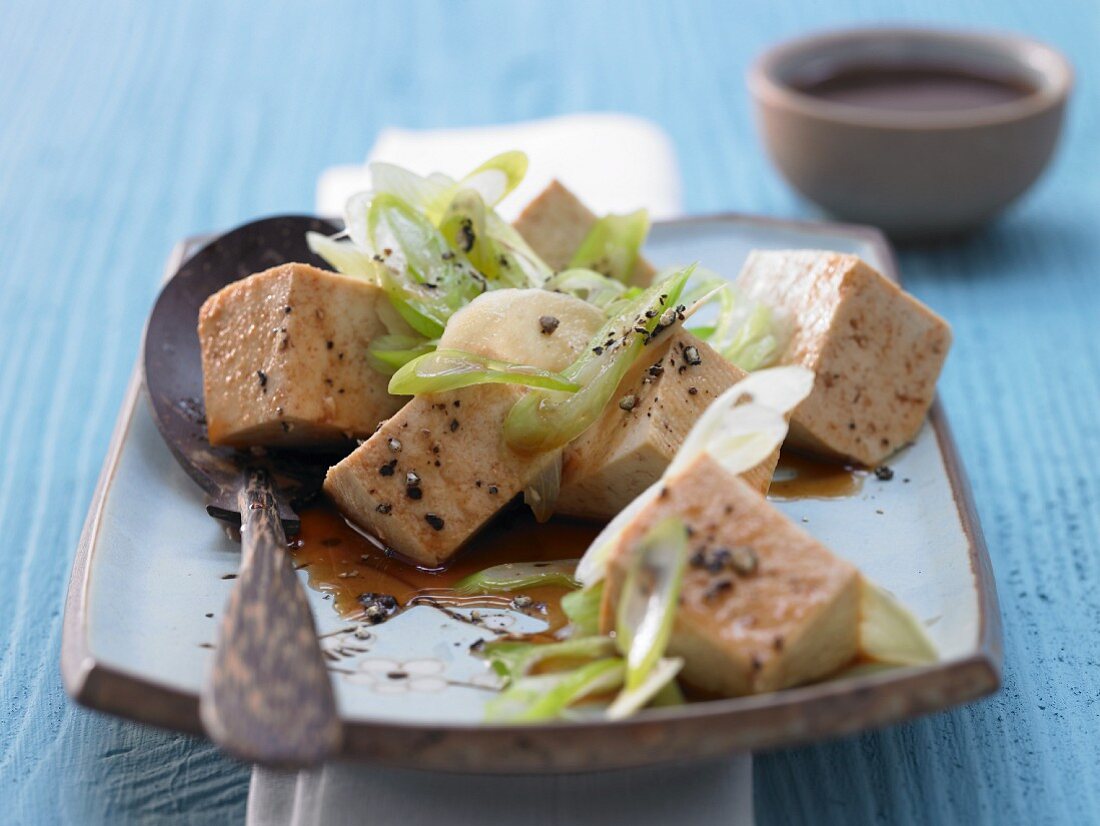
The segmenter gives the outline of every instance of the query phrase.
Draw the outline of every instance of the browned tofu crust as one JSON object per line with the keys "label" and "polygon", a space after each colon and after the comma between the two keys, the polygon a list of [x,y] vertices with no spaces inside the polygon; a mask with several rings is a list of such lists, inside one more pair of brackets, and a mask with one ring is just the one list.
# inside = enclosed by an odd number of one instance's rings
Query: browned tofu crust
{"label": "browned tofu crust", "polygon": [[748,296],[789,315],[794,330],[781,362],[787,364],[800,364],[814,371],[817,378],[810,396],[794,411],[788,444],[820,455],[873,467],[915,438],[935,395],[935,386],[951,343],[951,330],[944,320],[856,256],[824,251],[755,251],[750,256],[736,284]]}
{"label": "browned tofu crust", "polygon": [[[598,219],[576,196],[558,181],[554,179],[524,210],[513,225],[537,254],[556,272],[567,268],[574,254]],[[647,261],[639,257],[629,278],[630,284],[649,285],[656,271]]]}
{"label": "browned tofu crust", "polygon": [[441,566],[499,510],[519,494],[552,456],[524,456],[511,450],[504,441],[502,422],[523,391],[511,385],[486,385],[414,398],[350,455],[329,470],[323,488],[341,512],[393,550],[427,568]]}
{"label": "browned tofu crust", "polygon": [[[625,377],[601,418],[565,449],[561,492],[556,509],[559,513],[584,518],[610,520],[662,475],[698,418],[721,393],[746,376],[743,371],[726,360],[710,346],[687,331],[680,331],[650,352],[646,350]],[[778,457],[778,448],[770,458],[743,475],[761,494],[767,491]]]}
{"label": "browned tofu crust", "polygon": [[301,264],[284,264],[229,285],[208,299],[199,311],[198,330],[202,354],[205,406],[211,444],[244,447],[259,445],[309,446],[367,436],[405,401],[387,393],[387,378],[373,370],[367,360],[367,346],[373,338],[387,332],[378,314],[378,304],[387,300],[379,288],[367,282]]}
{"label": "browned tofu crust", "polygon": [[858,571],[785,518],[745,481],[730,474],[705,455],[668,482],[663,494],[644,509],[626,530],[608,568],[601,623],[606,632],[613,627],[615,605],[634,549],[649,530],[667,516],[679,516],[690,531],[690,558],[669,653],[686,658],[682,678],[705,691],[731,696],[769,691],[805,683],[831,674],[855,658],[858,641]]}

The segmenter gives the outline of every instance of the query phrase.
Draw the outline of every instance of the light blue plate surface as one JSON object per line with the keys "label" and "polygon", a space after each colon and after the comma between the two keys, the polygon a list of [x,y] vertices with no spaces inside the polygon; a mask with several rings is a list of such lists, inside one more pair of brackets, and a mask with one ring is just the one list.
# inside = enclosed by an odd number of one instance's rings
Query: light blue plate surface
{"label": "light blue plate surface", "polygon": [[[238,549],[218,523],[206,516],[202,494],[179,467],[161,440],[136,380],[123,411],[121,436],[93,506],[86,537],[87,577],[81,594],[79,554],[66,625],[66,676],[70,690],[86,702],[140,719],[188,728],[171,713],[142,706],[120,708],[119,697],[100,696],[112,689],[82,690],[98,671],[115,673],[121,680],[160,686],[193,701],[204,679],[220,611],[233,583],[223,578],[236,570]],[[889,483],[869,477],[858,495],[843,499],[786,501],[779,506],[798,523],[897,596],[924,622],[944,661],[929,671],[950,683],[953,665],[984,659],[997,670],[995,599],[981,597],[985,548],[965,528],[962,492],[954,488],[935,428],[926,423],[916,443],[890,462],[896,475]],[[485,632],[451,618],[431,607],[414,607],[360,639],[319,592],[309,591],[324,646],[337,656],[333,678],[342,715],[348,721],[449,726],[478,725],[495,679],[467,647]],[[894,270],[889,250],[873,232],[829,225],[805,225],[756,219],[717,217],[654,226],[646,254],[659,266],[696,261],[729,277],[737,274],[749,249],[811,247],[856,253],[886,273]],[[515,612],[481,611],[487,622],[517,631],[538,629],[540,622]],[[853,692],[874,685],[879,692],[890,692],[890,679],[850,681]],[[915,708],[899,699],[893,719],[927,709],[929,700]],[[727,709],[773,702],[766,697],[714,704]],[[966,693],[943,689],[941,706],[959,701]],[[797,726],[771,740],[804,740]],[[843,693],[844,683],[829,687],[834,698]],[[396,670],[409,675],[398,681],[386,676]],[[975,685],[972,694],[991,689]]]}

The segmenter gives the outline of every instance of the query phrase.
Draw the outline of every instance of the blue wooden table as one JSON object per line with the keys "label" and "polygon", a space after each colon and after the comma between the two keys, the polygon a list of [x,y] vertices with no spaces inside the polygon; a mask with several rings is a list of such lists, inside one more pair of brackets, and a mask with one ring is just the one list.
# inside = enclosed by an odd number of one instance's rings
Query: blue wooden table
{"label": "blue wooden table", "polygon": [[907,286],[952,321],[957,339],[941,387],[971,479],[995,566],[1005,621],[1006,674],[1001,694],[973,706],[847,741],[763,756],[755,764],[759,822],[1083,822],[1100,820],[1100,211],[1100,5],[1094,0],[864,0],[674,3],[439,3],[60,2],[0,2],[0,551],[0,821],[20,823],[128,823],[173,816],[182,822],[217,823],[242,819],[249,772],[192,739],[141,728],[74,708],[62,693],[57,666],[62,602],[72,554],[165,256],[176,238],[266,214],[310,210],[317,174],[330,164],[360,160],[381,126],[466,125],[589,109],[614,109],[649,116],[670,131],[680,152],[689,211],[742,210],[781,216],[812,216],[766,164],[753,130],[742,75],[750,58],[772,40],[809,30],[858,22],[915,21],[1015,29],[1064,48],[1077,67],[1079,83],[1061,153],[1041,186],[997,225],[961,244],[901,251]]}

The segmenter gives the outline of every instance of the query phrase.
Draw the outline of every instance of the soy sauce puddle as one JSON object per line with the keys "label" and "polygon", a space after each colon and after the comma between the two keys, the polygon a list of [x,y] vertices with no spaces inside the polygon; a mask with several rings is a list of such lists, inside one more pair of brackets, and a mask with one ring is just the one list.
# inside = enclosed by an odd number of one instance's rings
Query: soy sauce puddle
{"label": "soy sauce puddle", "polygon": [[307,571],[310,587],[330,596],[337,612],[351,621],[369,621],[364,604],[379,603],[379,598],[360,598],[371,594],[393,597],[395,613],[417,605],[431,605],[459,621],[469,622],[492,631],[494,626],[480,615],[480,609],[495,612],[520,610],[513,600],[519,595],[531,601],[521,612],[546,623],[546,628],[532,638],[550,638],[567,623],[559,602],[568,589],[556,586],[529,588],[515,594],[469,595],[456,592],[453,586],[462,578],[492,566],[508,562],[545,562],[564,559],[578,559],[601,529],[598,524],[558,518],[542,524],[519,508],[501,513],[448,567],[426,570],[385,552],[380,545],[348,524],[332,505],[322,504],[302,511],[300,533],[291,546],[295,566]]}
{"label": "soy sauce puddle", "polygon": [[769,499],[777,501],[789,501],[801,499],[838,499],[857,495],[862,489],[865,480],[871,472],[846,465],[829,463],[805,457],[789,451],[781,454],[768,494]]}
{"label": "soy sauce puddle", "polygon": [[[579,559],[603,527],[600,523],[558,518],[539,524],[524,507],[506,509],[448,565],[430,570],[384,550],[380,542],[352,527],[332,505],[323,503],[301,511],[301,531],[291,545],[295,566],[307,572],[310,587],[330,597],[337,612],[351,623],[371,622],[366,609],[373,602],[392,607],[381,620],[414,606],[432,606],[457,621],[473,624],[491,633],[501,633],[493,624],[494,615],[519,611],[545,623],[544,629],[526,637],[532,641],[554,641],[567,622],[559,603],[568,589],[556,585],[528,588],[514,594],[472,595],[457,592],[453,587],[462,578],[497,564]],[[870,472],[840,465],[825,463],[790,453],[783,453],[768,495],[771,500],[820,499],[842,498],[858,494]],[[518,596],[525,598],[521,609],[513,599]]]}

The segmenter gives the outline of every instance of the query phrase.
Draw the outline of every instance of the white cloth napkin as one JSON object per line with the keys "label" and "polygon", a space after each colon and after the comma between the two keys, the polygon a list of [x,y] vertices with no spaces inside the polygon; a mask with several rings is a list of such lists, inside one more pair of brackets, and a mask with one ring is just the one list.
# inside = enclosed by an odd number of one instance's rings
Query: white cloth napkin
{"label": "white cloth napkin", "polygon": [[[471,171],[488,158],[503,151],[518,149],[527,152],[530,164],[525,181],[500,205],[501,216],[511,219],[553,179],[557,178],[598,214],[633,211],[644,205],[654,220],[678,216],[682,212],[680,174],[674,146],[665,132],[651,122],[631,115],[591,112],[512,124],[461,129],[411,130],[388,128],[381,131],[367,159],[395,163],[423,175],[437,170],[457,178]],[[349,195],[369,188],[369,175],[365,164],[329,168],[319,178],[316,197],[318,215],[340,216]]]}
{"label": "white cloth napkin", "polygon": [[[511,826],[516,823],[579,826],[633,826],[674,822],[679,826],[751,826],[753,819],[752,758],[745,754],[716,762],[589,774],[502,777],[427,773],[360,764],[336,764],[298,773],[256,769],[252,775],[247,821],[250,826],[302,826],[399,823],[403,826]],[[422,131],[383,129],[367,159],[394,162],[423,174],[437,170],[460,177],[492,155],[510,149],[523,149],[530,157],[529,177],[503,204],[505,217],[512,217],[553,178],[558,178],[598,214],[648,208],[653,218],[674,217],[681,212],[680,176],[674,146],[657,125],[633,116],[605,113],[573,115],[509,125]],[[319,179],[316,208],[321,215],[339,215],[348,196],[370,186],[365,165],[330,168]]]}

